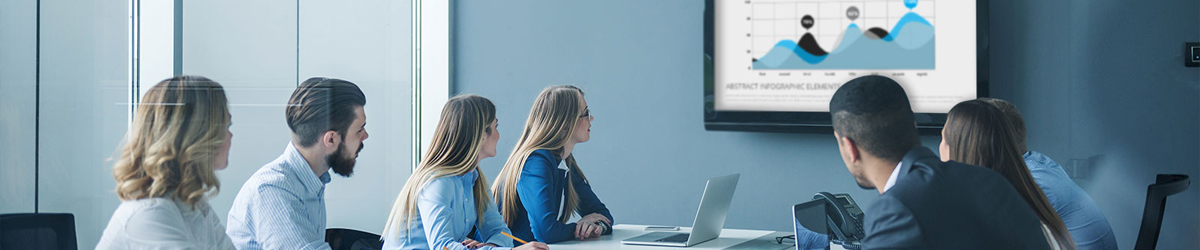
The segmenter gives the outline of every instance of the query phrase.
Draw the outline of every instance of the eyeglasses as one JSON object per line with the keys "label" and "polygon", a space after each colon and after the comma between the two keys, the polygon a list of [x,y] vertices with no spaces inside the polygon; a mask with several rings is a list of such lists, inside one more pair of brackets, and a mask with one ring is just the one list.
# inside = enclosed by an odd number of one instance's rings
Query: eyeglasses
{"label": "eyeglasses", "polygon": [[592,116],[590,112],[590,109],[586,108],[585,109],[583,113],[579,118],[591,118]]}

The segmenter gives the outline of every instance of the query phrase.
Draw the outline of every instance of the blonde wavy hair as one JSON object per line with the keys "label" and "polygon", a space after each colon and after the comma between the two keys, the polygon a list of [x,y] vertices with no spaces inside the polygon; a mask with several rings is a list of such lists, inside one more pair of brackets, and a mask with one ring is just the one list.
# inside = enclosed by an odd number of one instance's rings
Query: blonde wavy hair
{"label": "blonde wavy hair", "polygon": [[[496,108],[490,100],[478,95],[460,95],[450,99],[444,106],[430,145],[418,167],[410,177],[396,199],[384,229],[383,236],[398,236],[400,229],[406,231],[412,227],[413,218],[418,215],[416,202],[425,186],[433,180],[441,177],[466,174],[472,171],[478,171],[479,155],[486,137],[494,133],[490,126],[496,119]],[[477,172],[473,193],[478,218],[482,218],[491,201],[487,191],[488,182],[482,173]]]}
{"label": "blonde wavy hair", "polygon": [[116,192],[122,200],[134,200],[156,197],[171,197],[192,206],[206,199],[208,194],[215,195],[219,192],[219,182],[214,172],[213,163],[226,136],[230,119],[225,92],[220,84],[201,76],[178,76],[159,82],[148,90],[138,108],[135,118],[113,167],[116,181]]}
{"label": "blonde wavy hair", "polygon": [[[528,158],[534,151],[542,149],[550,150],[556,154],[562,154],[564,145],[575,132],[575,128],[580,116],[586,109],[583,92],[577,87],[570,85],[558,85],[545,88],[537,97],[531,110],[520,139],[511,154],[492,187],[492,193],[501,203],[500,211],[506,223],[512,226],[512,221],[518,214],[521,204],[516,187]],[[568,175],[565,193],[566,199],[558,220],[567,223],[578,206],[579,198],[573,184],[572,175]],[[564,159],[571,172],[578,173],[586,183],[587,178],[580,169],[573,154]]]}

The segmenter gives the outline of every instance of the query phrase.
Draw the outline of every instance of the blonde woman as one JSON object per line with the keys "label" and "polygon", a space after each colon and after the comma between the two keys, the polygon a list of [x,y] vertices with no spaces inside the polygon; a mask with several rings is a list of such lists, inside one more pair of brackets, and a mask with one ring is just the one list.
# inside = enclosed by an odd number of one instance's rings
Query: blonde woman
{"label": "blonde woman", "polygon": [[114,168],[118,197],[123,201],[111,218],[96,249],[235,249],[222,226],[220,219],[208,203],[208,198],[216,195],[220,185],[214,171],[226,169],[232,134],[229,130],[231,119],[222,85],[200,76],[179,76],[159,82],[148,91],[139,105],[136,116]]}
{"label": "blonde woman", "polygon": [[[539,94],[531,110],[522,135],[492,189],[493,195],[499,200],[501,213],[509,227],[518,238],[527,239],[531,238],[541,242],[554,243],[574,239],[588,239],[611,233],[612,217],[608,209],[593,192],[589,183],[573,157],[572,151],[576,144],[586,142],[590,139],[590,127],[593,120],[582,91],[571,84],[547,87]],[[583,217],[574,223],[568,223],[575,213]]]}
{"label": "blonde woman", "polygon": [[[419,249],[430,250],[459,249],[509,249],[513,241],[502,234],[510,232],[487,194],[487,179],[479,174],[479,160],[497,155],[495,147],[499,137],[494,105],[487,99],[476,95],[462,95],[450,99],[445,105],[430,146],[419,166],[410,177],[395,202],[383,233],[384,249]],[[545,243],[531,242],[514,249],[528,250],[548,248]],[[469,238],[473,230],[475,238]]]}

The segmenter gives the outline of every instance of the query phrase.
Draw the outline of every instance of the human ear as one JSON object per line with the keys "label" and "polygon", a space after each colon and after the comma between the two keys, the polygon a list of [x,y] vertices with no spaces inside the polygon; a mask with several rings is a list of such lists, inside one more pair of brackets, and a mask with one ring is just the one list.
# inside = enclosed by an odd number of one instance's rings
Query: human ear
{"label": "human ear", "polygon": [[841,137],[839,140],[839,144],[842,144],[848,158],[848,162],[857,162],[861,160],[861,153],[860,149],[857,145],[851,138],[847,137]]}
{"label": "human ear", "polygon": [[327,150],[331,152],[335,151],[341,142],[341,136],[335,131],[331,130],[322,134],[320,142]]}

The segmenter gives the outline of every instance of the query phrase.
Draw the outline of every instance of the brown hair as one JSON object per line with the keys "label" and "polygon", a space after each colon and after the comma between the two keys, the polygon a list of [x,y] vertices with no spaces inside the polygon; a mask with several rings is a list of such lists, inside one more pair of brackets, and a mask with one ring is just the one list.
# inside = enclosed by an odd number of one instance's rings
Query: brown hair
{"label": "brown hair", "polygon": [[[544,149],[561,155],[564,146],[575,131],[576,124],[585,110],[583,92],[577,87],[570,85],[558,85],[545,88],[538,96],[533,105],[521,136],[492,188],[492,195],[498,199],[501,205],[500,209],[506,223],[512,226],[512,219],[516,217],[521,205],[516,186],[528,158],[535,150]],[[563,209],[559,214],[559,221],[566,223],[577,208],[580,199],[573,185],[573,174],[567,176],[567,184],[564,193],[566,197]],[[572,173],[578,173],[584,183],[588,180],[580,169],[573,154],[563,159]]]}
{"label": "brown hair", "polygon": [[338,79],[319,77],[314,77],[306,80],[300,84],[290,97],[285,113],[288,125],[294,134],[298,136],[300,146],[307,147],[311,146],[318,141],[321,135],[329,131],[335,131],[344,139],[349,127],[357,117],[354,108],[366,105],[365,96],[358,86],[348,81]]}
{"label": "brown hair", "polygon": [[1052,206],[1041,189],[1035,182],[1022,157],[1023,152],[1019,152],[1013,135],[1012,122],[996,107],[984,101],[978,100],[968,100],[955,105],[949,112],[946,124],[943,132],[944,140],[949,147],[951,160],[985,167],[993,170],[1005,177],[1037,215],[1042,223],[1046,225],[1063,249],[1075,249],[1075,245],[1064,223]]}
{"label": "brown hair", "polygon": [[1028,151],[1026,143],[1027,134],[1025,124],[1023,117],[1012,103],[1001,99],[991,98],[979,98],[979,100],[989,103],[1000,110],[1012,123],[1012,134],[1018,148],[1018,152],[1022,154]]}
{"label": "brown hair", "polygon": [[170,197],[193,206],[204,199],[210,190],[214,196],[219,190],[219,182],[214,172],[213,163],[221,145],[226,137],[230,120],[226,96],[221,85],[204,77],[196,76],[180,76],[164,80],[151,87],[138,105],[135,118],[129,130],[119,156],[114,165],[114,175],[117,184],[116,191],[122,200],[134,200],[153,197]]}

